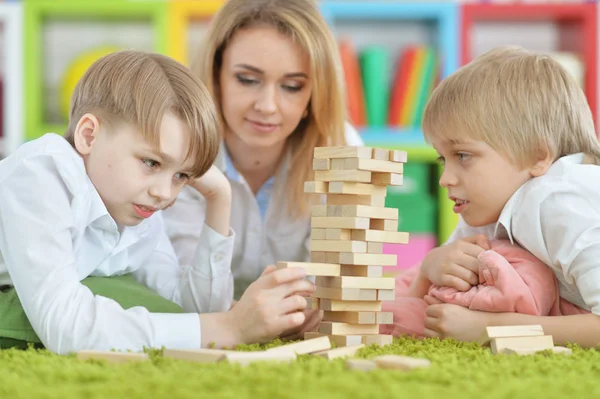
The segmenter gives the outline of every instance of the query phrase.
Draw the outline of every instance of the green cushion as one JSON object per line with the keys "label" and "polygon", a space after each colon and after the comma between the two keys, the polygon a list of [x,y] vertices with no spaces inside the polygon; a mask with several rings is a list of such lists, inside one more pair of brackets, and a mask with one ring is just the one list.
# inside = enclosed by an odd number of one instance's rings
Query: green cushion
{"label": "green cushion", "polygon": [[[178,305],[162,297],[155,292],[140,284],[130,275],[109,277],[88,277],[82,281],[94,294],[113,299],[125,309],[141,306],[154,313],[181,313],[185,311]],[[41,347],[41,342],[32,327],[24,311],[14,288],[0,292],[0,348],[7,348],[11,347],[26,348],[29,342]]]}

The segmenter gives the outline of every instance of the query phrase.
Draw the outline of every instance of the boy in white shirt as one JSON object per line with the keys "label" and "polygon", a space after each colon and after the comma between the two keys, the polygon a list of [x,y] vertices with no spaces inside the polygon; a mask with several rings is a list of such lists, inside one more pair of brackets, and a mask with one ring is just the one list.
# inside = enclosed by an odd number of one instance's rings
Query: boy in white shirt
{"label": "boy in white shirt", "polygon": [[445,169],[439,181],[455,204],[454,210],[460,217],[459,224],[447,244],[430,252],[422,262],[419,276],[411,285],[411,293],[422,298],[431,284],[451,286],[464,292],[477,283],[478,255],[488,248],[487,237],[505,237],[527,249],[552,269],[557,277],[561,297],[592,312],[584,315],[551,317],[538,317],[526,315],[476,312],[456,305],[433,303],[430,297],[425,324],[425,334],[432,337],[449,337],[465,341],[477,340],[488,325],[510,325],[541,324],[546,334],[553,335],[556,344],[574,342],[588,348],[600,344],[600,201],[600,150],[591,113],[583,92],[566,70],[548,56],[533,54],[517,47],[501,47],[482,55],[443,81],[432,94],[424,113],[423,128],[426,139],[439,153]]}
{"label": "boy in white shirt", "polygon": [[[25,144],[0,164],[0,285],[14,286],[26,315],[39,339],[51,352],[64,353],[85,349],[140,350],[144,347],[197,348],[215,343],[217,347],[265,341],[303,323],[306,300],[295,292],[313,292],[314,286],[304,279],[303,271],[268,268],[231,311],[233,288],[230,266],[234,238],[229,226],[231,190],[227,179],[212,165],[217,155],[220,137],[218,116],[205,86],[182,65],[165,56],[132,51],[123,51],[106,56],[95,63],[79,82],[72,99],[69,126],[65,137],[49,134]],[[207,216],[190,266],[180,267],[164,228],[160,210],[170,206],[186,183],[192,185],[206,198]],[[89,276],[111,276],[131,273],[137,281],[183,307],[187,314],[152,313],[140,306],[125,310],[114,300],[93,294],[81,281]]]}

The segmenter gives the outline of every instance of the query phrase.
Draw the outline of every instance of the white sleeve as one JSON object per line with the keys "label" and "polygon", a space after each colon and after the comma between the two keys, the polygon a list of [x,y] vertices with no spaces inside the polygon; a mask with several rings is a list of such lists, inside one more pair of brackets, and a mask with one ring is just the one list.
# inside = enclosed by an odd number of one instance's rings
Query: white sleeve
{"label": "white sleeve", "polygon": [[142,307],[136,307],[126,310],[113,300],[93,294],[88,288],[81,284],[77,273],[71,231],[74,227],[74,219],[70,204],[73,197],[69,188],[71,183],[59,171],[52,156],[39,156],[25,159],[0,183],[0,248],[9,273],[24,310],[33,328],[44,345],[51,351],[62,354],[85,349],[96,349],[101,350],[120,349],[141,350],[145,347],[200,348],[200,324],[198,314],[152,314]]}
{"label": "white sleeve", "polygon": [[[551,267],[562,272],[566,281],[575,284],[583,300],[593,313],[600,315],[600,209],[597,204],[593,204],[578,190],[573,189],[554,193],[544,199],[535,211],[531,206],[523,207],[523,211],[515,215],[515,222],[529,226],[529,230],[539,228],[541,234],[526,234],[522,237],[516,237],[522,244],[526,248],[538,258],[549,260]],[[523,230],[516,227],[516,231]]]}
{"label": "white sleeve", "polygon": [[233,277],[231,271],[231,261],[233,253],[234,234],[231,230],[229,237],[225,237],[205,225],[202,229],[200,236],[195,242],[196,246],[191,262],[187,265],[180,265],[165,230],[161,214],[156,214],[159,227],[156,233],[160,235],[158,244],[154,250],[150,249],[148,258],[144,260],[137,270],[133,273],[137,280],[156,291],[162,296],[180,304],[186,312],[204,313],[217,312],[223,312],[229,310],[233,299]]}
{"label": "white sleeve", "polygon": [[344,133],[346,141],[347,146],[363,146],[364,144],[363,140],[358,132],[349,122],[345,122],[345,126]]}

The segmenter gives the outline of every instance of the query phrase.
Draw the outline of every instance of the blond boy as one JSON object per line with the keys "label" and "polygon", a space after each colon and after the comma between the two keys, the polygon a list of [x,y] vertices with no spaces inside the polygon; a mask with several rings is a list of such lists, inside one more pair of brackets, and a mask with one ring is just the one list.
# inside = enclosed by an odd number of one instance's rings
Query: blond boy
{"label": "blond boy", "polygon": [[439,181],[455,204],[454,211],[460,216],[458,225],[447,244],[430,252],[423,261],[419,276],[411,287],[413,295],[424,296],[430,283],[451,286],[464,292],[477,283],[477,256],[488,247],[487,237],[506,237],[530,251],[553,270],[557,278],[561,297],[591,312],[585,315],[553,317],[536,317],[518,314],[497,314],[476,312],[453,305],[435,304],[427,308],[426,335],[453,338],[468,341],[477,339],[486,325],[541,324],[547,334],[553,335],[556,343],[576,342],[583,346],[594,346],[600,343],[600,174],[600,150],[590,110],[583,92],[572,77],[552,58],[515,47],[501,47],[482,55],[446,79],[436,88],[425,110],[423,125],[425,137],[439,153],[445,169]]}
{"label": "blond boy", "polygon": [[[204,86],[184,66],[165,56],[132,51],[124,51],[105,56],[92,66],[78,84],[72,99],[69,126],[64,137],[48,134],[24,145],[0,164],[0,285],[14,286],[29,321],[44,345],[54,352],[65,353],[82,349],[120,349],[139,350],[146,347],[195,348],[215,343],[219,346],[268,340],[287,329],[302,324],[306,300],[292,293],[313,289],[300,272],[269,269],[230,312],[233,288],[230,267],[234,237],[229,225],[231,194],[227,179],[212,165],[218,152],[219,128],[217,113]],[[180,268],[164,228],[160,210],[171,205],[185,184],[192,184],[207,198],[207,215],[191,267]],[[95,295],[79,281],[89,276],[110,276],[132,273],[137,281],[183,307],[187,313],[175,314],[151,313],[141,306],[125,310],[110,298]]]}

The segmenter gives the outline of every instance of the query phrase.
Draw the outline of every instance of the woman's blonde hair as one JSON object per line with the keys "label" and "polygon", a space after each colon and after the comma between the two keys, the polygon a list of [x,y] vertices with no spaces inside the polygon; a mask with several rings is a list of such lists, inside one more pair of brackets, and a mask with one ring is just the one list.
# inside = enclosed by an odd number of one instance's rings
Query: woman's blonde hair
{"label": "woman's blonde hair", "polygon": [[423,132],[428,143],[434,138],[446,140],[458,140],[466,138],[483,141],[523,169],[549,153],[555,160],[562,156],[582,152],[594,163],[600,164],[600,144],[596,136],[592,115],[584,93],[570,73],[549,55],[536,54],[516,46],[502,46],[483,54],[442,81],[432,94],[425,109],[423,120]]}
{"label": "woman's blonde hair", "polygon": [[300,217],[309,213],[309,196],[303,193],[304,182],[313,179],[312,162],[315,147],[330,145],[344,145],[344,126],[346,115],[343,73],[337,43],[313,0],[228,0],[213,18],[197,61],[192,68],[205,84],[219,107],[218,82],[223,53],[228,43],[238,30],[259,25],[271,25],[300,45],[310,59],[310,78],[312,82],[312,91],[307,117],[303,119],[289,138],[287,145],[292,154],[286,185],[286,192],[291,193],[288,202],[288,212],[291,217]]}
{"label": "woman's blonde hair", "polygon": [[[110,54],[99,59],[89,68],[77,84],[71,99],[68,128],[65,137],[74,147],[74,131],[81,117],[87,113],[95,114],[105,126],[110,127],[119,123],[128,123],[140,129],[144,138],[157,149],[160,147],[160,129],[163,116],[169,111],[182,120],[189,130],[190,140],[189,149],[186,157],[193,157],[192,176],[197,177],[203,175],[214,162],[218,153],[220,137],[220,120],[210,95],[200,80],[185,66],[164,55],[127,50]],[[109,129],[110,133],[117,129]]]}

